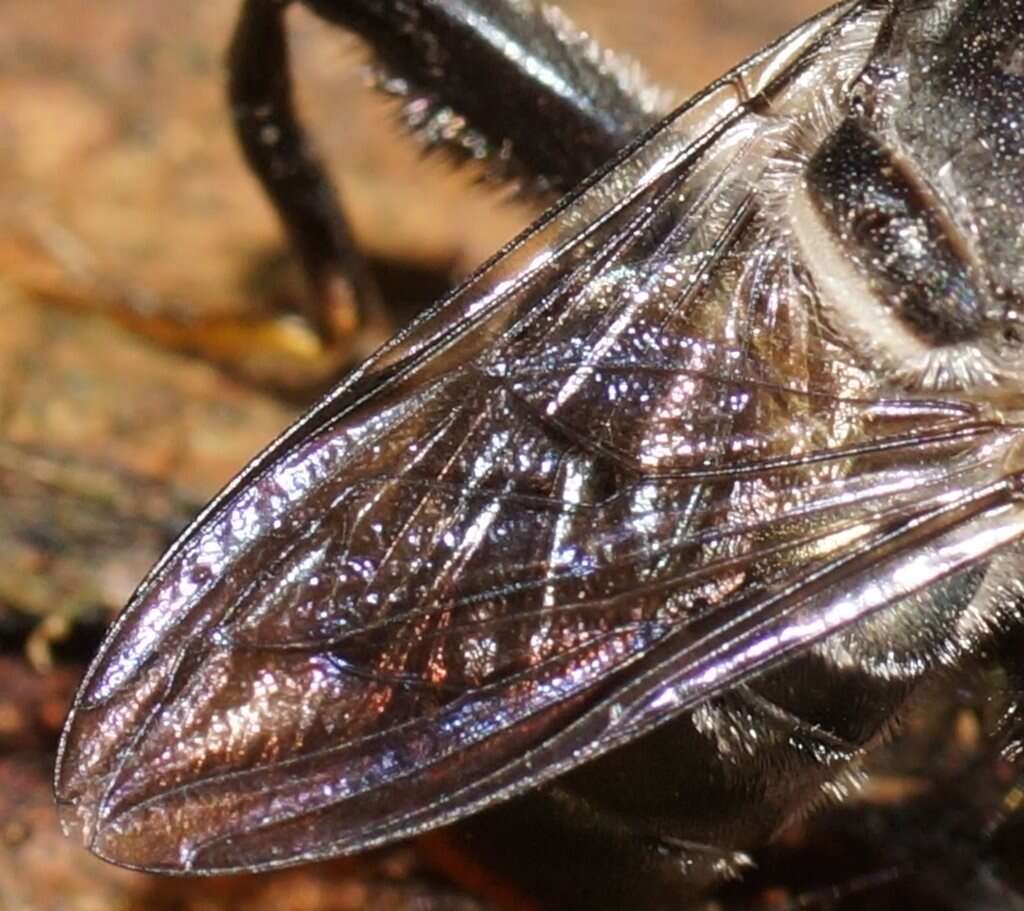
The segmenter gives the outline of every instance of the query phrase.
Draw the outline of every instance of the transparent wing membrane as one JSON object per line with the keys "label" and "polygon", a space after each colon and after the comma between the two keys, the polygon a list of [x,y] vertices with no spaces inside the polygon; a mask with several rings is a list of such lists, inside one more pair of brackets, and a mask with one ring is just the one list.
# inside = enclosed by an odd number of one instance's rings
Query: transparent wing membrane
{"label": "transparent wing membrane", "polygon": [[846,3],[819,16],[714,85],[407,331],[270,448],[213,504],[146,580],[108,638],[79,695],[63,743],[56,782],[64,818],[102,856],[130,866],[199,873],[270,866],[349,852],[438,825],[543,781],[667,720],[863,618],[980,562],[1024,532],[1011,465],[1014,433],[966,398],[904,395],[850,349],[823,317],[790,230],[788,201],[814,138],[841,117],[836,101],[867,60],[885,13],[874,5]]}

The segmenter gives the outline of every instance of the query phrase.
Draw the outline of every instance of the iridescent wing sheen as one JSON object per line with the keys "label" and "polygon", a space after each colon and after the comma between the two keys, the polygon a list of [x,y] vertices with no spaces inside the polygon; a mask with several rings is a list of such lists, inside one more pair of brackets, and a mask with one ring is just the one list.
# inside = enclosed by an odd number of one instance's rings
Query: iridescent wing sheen
{"label": "iridescent wing sheen", "polygon": [[816,138],[841,116],[846,87],[866,61],[886,12],[880,5],[846,3],[823,14],[714,85],[389,346],[261,456],[203,515],[148,577],[109,635],[78,696],[62,742],[56,785],[64,819],[98,854],[122,864],[169,871],[253,869],[346,853],[434,826],[526,789],[649,729],[861,618],[980,560],[1024,530],[1004,461],[1013,436],[968,401],[902,395],[848,345],[820,307],[787,224],[787,197]]}

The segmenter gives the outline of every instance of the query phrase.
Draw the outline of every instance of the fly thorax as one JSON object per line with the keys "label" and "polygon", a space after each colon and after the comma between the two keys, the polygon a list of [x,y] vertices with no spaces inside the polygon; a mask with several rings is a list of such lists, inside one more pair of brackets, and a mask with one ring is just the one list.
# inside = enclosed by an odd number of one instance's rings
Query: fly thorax
{"label": "fly thorax", "polygon": [[922,10],[912,3],[898,6],[880,42],[879,54],[854,85],[847,117],[818,145],[791,203],[791,224],[818,293],[822,321],[838,342],[872,364],[882,380],[910,389],[964,392],[1001,389],[1022,376],[1021,345],[1024,307],[1024,113],[1024,49],[1019,46],[1024,27],[1021,2],[963,2]]}

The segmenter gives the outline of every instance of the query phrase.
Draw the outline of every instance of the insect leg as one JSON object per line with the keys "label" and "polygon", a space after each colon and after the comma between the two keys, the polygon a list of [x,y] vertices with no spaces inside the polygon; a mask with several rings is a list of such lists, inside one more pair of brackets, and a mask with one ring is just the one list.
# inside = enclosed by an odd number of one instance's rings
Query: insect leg
{"label": "insect leg", "polygon": [[422,0],[386,4],[371,0],[305,0],[308,6],[329,22],[357,32],[369,43],[377,59],[379,87],[403,98],[406,124],[429,143],[445,146],[465,158],[486,159],[501,176],[530,177],[558,193],[572,188],[670,110],[674,101],[669,94],[650,83],[633,62],[606,52],[551,5],[500,0],[460,0],[450,3]]}
{"label": "insect leg", "polygon": [[228,54],[229,77],[228,92],[236,134],[247,160],[273,204],[302,263],[313,293],[311,322],[328,342],[350,336],[356,326],[385,322],[378,289],[366,265],[355,248],[337,194],[297,118],[293,103],[284,15],[290,0],[247,0],[243,3]]}
{"label": "insect leg", "polygon": [[[405,124],[429,146],[442,146],[460,159],[483,160],[494,175],[518,180],[520,187],[545,195],[570,189],[657,121],[673,104],[668,93],[651,85],[633,64],[603,51],[556,10],[538,5],[477,0],[440,4],[424,1],[386,5],[359,0],[305,0],[307,6],[327,21],[360,34],[376,53],[379,88],[402,97]],[[303,266],[312,290],[311,322],[328,342],[344,339],[359,324],[371,341],[380,341],[389,330],[374,279],[356,249],[337,194],[294,110],[284,15],[292,0],[244,0],[229,51],[229,97],[237,136],[247,161],[269,197]]]}

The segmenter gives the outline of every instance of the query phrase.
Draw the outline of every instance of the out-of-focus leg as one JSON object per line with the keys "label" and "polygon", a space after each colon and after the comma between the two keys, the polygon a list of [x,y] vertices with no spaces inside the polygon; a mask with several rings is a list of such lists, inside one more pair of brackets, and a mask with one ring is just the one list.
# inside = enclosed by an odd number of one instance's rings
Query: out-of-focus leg
{"label": "out-of-focus leg", "polygon": [[327,341],[343,339],[366,322],[385,322],[378,290],[367,267],[355,247],[337,195],[297,118],[294,110],[284,19],[288,0],[247,0],[243,4],[229,52],[229,97],[237,136],[247,160],[270,199],[305,270],[312,292],[308,317]]}

